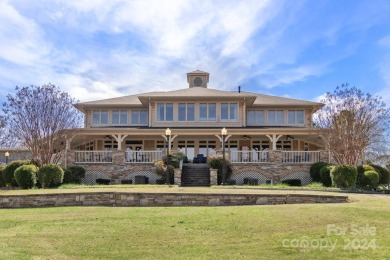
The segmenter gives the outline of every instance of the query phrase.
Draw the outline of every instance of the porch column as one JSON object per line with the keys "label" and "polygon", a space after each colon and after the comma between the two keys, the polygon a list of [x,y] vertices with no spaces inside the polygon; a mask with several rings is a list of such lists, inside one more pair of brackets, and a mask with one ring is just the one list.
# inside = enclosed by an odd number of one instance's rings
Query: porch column
{"label": "porch column", "polygon": [[122,150],[122,144],[123,140],[129,135],[123,135],[123,136],[120,134],[116,135],[112,134],[111,136],[117,141],[118,145],[118,151]]}
{"label": "porch column", "polygon": [[[68,138],[68,135],[63,135],[65,136],[61,136],[65,138],[65,143],[64,160],[64,167],[66,168],[68,165],[68,152],[71,148],[71,143],[75,136],[75,135],[72,136]],[[74,160],[75,159],[71,157],[70,165],[71,164],[73,164]]]}
{"label": "porch column", "polygon": [[270,140],[272,143],[272,150],[276,150],[276,144],[277,142],[283,135],[272,134],[272,136],[270,135],[266,135]]}

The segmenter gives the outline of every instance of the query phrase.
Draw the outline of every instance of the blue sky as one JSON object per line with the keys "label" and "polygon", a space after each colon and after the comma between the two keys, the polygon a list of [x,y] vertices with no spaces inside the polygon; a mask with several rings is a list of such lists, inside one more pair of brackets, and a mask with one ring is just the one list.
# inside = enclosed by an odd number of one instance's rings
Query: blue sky
{"label": "blue sky", "polygon": [[237,85],[247,91],[318,101],[323,94],[346,82],[368,92],[382,96],[385,102],[390,106],[390,1],[372,0],[309,1],[298,0],[242,1],[130,0],[126,1],[80,0],[54,1],[0,0],[0,102],[4,101],[6,94],[13,93],[15,86],[40,85],[51,82],[81,101],[85,101],[146,92],[187,88],[186,73],[198,69],[210,72],[209,87],[226,90],[237,90]]}

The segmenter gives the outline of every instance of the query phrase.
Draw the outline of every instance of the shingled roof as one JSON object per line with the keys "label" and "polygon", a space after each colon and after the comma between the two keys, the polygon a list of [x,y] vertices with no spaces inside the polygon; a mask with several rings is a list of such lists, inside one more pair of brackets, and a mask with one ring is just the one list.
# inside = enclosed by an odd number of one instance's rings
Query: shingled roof
{"label": "shingled roof", "polygon": [[321,103],[289,98],[275,96],[248,92],[236,92],[205,88],[198,87],[200,88],[189,88],[163,92],[152,92],[135,95],[131,95],[94,101],[78,103],[75,106],[80,109],[87,106],[128,106],[147,105],[149,101],[154,100],[181,100],[185,101],[204,100],[245,100],[248,105],[259,106],[313,106],[319,108],[324,105]]}

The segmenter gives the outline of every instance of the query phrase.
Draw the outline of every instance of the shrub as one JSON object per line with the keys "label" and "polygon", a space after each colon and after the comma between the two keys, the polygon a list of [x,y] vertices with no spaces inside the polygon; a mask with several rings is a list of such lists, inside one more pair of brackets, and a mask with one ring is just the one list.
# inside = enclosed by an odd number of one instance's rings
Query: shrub
{"label": "shrub", "polygon": [[371,164],[369,165],[375,169],[375,170],[379,175],[380,179],[378,184],[388,185],[390,181],[390,171],[385,168],[378,165]]}
{"label": "shrub", "polygon": [[59,166],[55,164],[47,164],[42,166],[39,170],[37,174],[37,178],[42,188],[54,187],[58,187],[62,182],[63,181],[64,173],[63,169]]}
{"label": "shrub", "polygon": [[349,189],[354,187],[356,183],[357,174],[357,170],[356,167],[348,165],[336,165],[331,169],[330,173],[333,185],[339,188]]}
{"label": "shrub", "polygon": [[284,180],[283,179],[282,184],[286,184],[290,186],[301,186],[301,180],[299,179],[286,179],[288,180]]}
{"label": "shrub", "polygon": [[375,170],[372,166],[365,164],[357,166],[357,177],[356,186],[361,187],[362,187],[361,180],[362,177],[365,171],[375,171]]}
{"label": "shrub", "polygon": [[372,170],[367,170],[369,171],[364,171],[363,175],[362,175],[360,180],[360,184],[362,188],[367,188],[369,189],[377,187],[377,186],[379,182],[379,175],[376,171]]}
{"label": "shrub", "polygon": [[320,171],[323,167],[329,165],[329,163],[325,162],[317,162],[313,164],[312,164],[310,168],[310,175],[314,183],[315,182],[321,182]]}
{"label": "shrub", "polygon": [[72,166],[68,167],[64,170],[64,174],[63,183],[70,183],[81,184],[81,183],[85,176],[85,169],[81,166],[79,166],[75,165],[77,166]]}
{"label": "shrub", "polygon": [[5,185],[13,187],[18,187],[18,185],[15,179],[14,174],[15,170],[21,166],[23,165],[30,164],[30,161],[26,160],[16,160],[18,161],[13,161],[7,164],[3,171],[2,177],[5,184]]}
{"label": "shrub", "polygon": [[322,167],[320,171],[321,183],[326,187],[331,187],[332,185],[332,180],[330,174],[330,170],[331,172],[332,167],[334,167],[334,165],[329,165]]}
{"label": "shrub", "polygon": [[[155,162],[154,165],[156,168],[156,174],[160,175],[164,181],[165,184],[167,169],[166,164],[163,160],[159,160]],[[170,164],[169,166],[169,174],[170,180],[169,180],[171,184],[174,183],[174,169]]]}
{"label": "shrub", "polygon": [[19,187],[25,189],[30,189],[34,187],[37,181],[36,176],[38,169],[35,165],[22,165],[15,170],[14,175],[16,181]]}
{"label": "shrub", "polygon": [[2,177],[5,166],[0,166],[0,187],[4,187],[5,185],[4,180],[3,182],[3,177]]}
{"label": "shrub", "polygon": [[[216,169],[217,169],[217,183],[220,184],[222,183],[223,164],[223,159],[222,155],[217,155],[219,156],[209,156],[207,159],[208,164],[211,168]],[[232,170],[230,162],[225,158],[226,168],[226,175],[225,177],[226,181],[229,179],[232,173]]]}

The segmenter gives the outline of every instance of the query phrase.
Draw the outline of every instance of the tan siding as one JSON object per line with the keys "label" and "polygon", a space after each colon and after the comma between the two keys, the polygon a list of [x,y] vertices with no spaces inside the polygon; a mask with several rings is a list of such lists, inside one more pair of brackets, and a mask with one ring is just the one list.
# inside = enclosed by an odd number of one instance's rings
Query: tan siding
{"label": "tan siding", "polygon": [[155,141],[153,140],[145,140],[144,143],[144,150],[154,150],[155,148]]}

